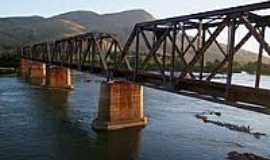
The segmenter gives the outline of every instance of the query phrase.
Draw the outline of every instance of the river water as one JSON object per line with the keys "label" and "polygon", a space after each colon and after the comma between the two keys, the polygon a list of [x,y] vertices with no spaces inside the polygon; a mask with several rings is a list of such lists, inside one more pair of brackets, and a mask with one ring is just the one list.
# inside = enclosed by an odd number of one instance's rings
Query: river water
{"label": "river water", "polygon": [[[213,160],[226,159],[228,153],[232,151],[245,152],[250,152],[270,158],[270,116],[229,106],[160,91],[145,87],[144,97],[145,105],[145,111],[150,120],[149,124],[143,129],[130,129],[108,133],[96,133],[91,128],[91,123],[95,116],[97,110],[100,82],[101,78],[91,75],[76,72],[74,75],[75,87],[74,91],[54,90],[50,90],[32,85],[15,76],[6,76],[0,77],[0,160],[7,160],[91,160],[163,160]],[[265,133],[268,135],[257,139],[253,136],[248,134],[230,130],[213,124],[207,124],[196,118],[195,114],[211,111],[221,112],[222,117],[209,117],[220,121],[240,125],[250,126],[253,130],[251,131]],[[88,80],[93,80],[89,84]]]}

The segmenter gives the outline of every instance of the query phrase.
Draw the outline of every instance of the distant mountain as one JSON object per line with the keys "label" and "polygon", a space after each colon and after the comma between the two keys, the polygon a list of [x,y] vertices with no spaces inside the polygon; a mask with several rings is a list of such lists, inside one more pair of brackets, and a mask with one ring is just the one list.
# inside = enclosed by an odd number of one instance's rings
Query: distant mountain
{"label": "distant mountain", "polygon": [[67,20],[63,20],[47,19],[40,17],[17,17],[15,18],[4,18],[0,19],[0,54],[5,54],[10,52],[14,52],[14,49],[18,46],[40,42],[44,41],[49,40],[57,39],[82,33],[87,31],[86,28],[75,23]]}
{"label": "distant mountain", "polygon": [[[236,53],[234,57],[234,61],[239,63],[242,64],[246,64],[250,62],[256,62],[258,58],[258,54],[255,53],[244,49],[241,49]],[[215,60],[222,61],[224,58],[224,56],[217,46],[214,44],[212,44],[206,52],[205,57],[206,62],[212,62],[217,61]],[[194,55],[193,49],[192,51],[190,48],[189,52],[186,57],[188,59],[192,58]],[[266,64],[270,64],[270,59],[269,57],[265,57],[261,60]],[[220,45],[226,53],[227,47],[227,45],[220,43]]]}
{"label": "distant mountain", "polygon": [[[16,47],[39,42],[50,40],[58,39],[83,33],[88,32],[104,32],[113,33],[117,35],[121,43],[124,44],[126,41],[135,24],[139,22],[150,21],[155,19],[151,14],[143,10],[131,10],[117,13],[100,15],[94,12],[88,11],[78,11],[70,12],[62,14],[49,18],[45,18],[37,16],[27,17],[0,18],[0,54],[14,53]],[[257,55],[249,51],[241,50],[235,58],[237,61],[243,63],[252,62],[256,60]],[[223,57],[221,53],[219,53],[218,48],[213,44],[207,52],[206,57],[207,61],[215,61],[216,59],[221,60]],[[270,58],[264,58],[264,63],[270,64]],[[225,49],[226,47],[224,44],[223,46]]]}
{"label": "distant mountain", "polygon": [[139,22],[150,21],[155,19],[152,15],[147,12],[143,10],[129,10],[131,11],[126,11],[117,13],[100,15],[94,12],[88,11],[80,11],[70,12],[53,17],[53,19],[62,20],[67,20],[72,21],[81,25],[85,27],[90,31],[97,32],[103,32],[112,33],[116,34],[122,43],[124,43],[128,37],[129,34],[132,30],[134,25]]}

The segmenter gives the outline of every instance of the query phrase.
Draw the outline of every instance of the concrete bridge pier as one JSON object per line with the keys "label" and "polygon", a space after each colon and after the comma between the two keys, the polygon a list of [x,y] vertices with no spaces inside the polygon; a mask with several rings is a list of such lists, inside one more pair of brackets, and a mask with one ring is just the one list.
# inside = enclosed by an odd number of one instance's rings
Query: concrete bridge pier
{"label": "concrete bridge pier", "polygon": [[99,106],[98,110],[97,117],[93,122],[92,127],[96,130],[116,130],[125,128],[136,127],[143,127],[147,124],[148,120],[144,115],[143,100],[143,87],[139,85],[130,82],[122,81],[112,81],[108,82],[103,82],[101,85],[99,102]]}
{"label": "concrete bridge pier", "polygon": [[31,65],[29,69],[29,76],[31,83],[38,84],[38,85],[42,85],[42,86],[46,84],[46,64],[32,61]]}
{"label": "concrete bridge pier", "polygon": [[29,68],[29,77],[32,78],[37,79],[41,78],[45,78],[46,76],[46,64],[42,63],[34,62],[32,62],[30,67]]}
{"label": "concrete bridge pier", "polygon": [[64,67],[56,66],[47,66],[46,71],[47,72],[46,77],[46,86],[50,88],[68,89],[73,89],[72,79],[71,77],[71,73],[70,69]]}
{"label": "concrete bridge pier", "polygon": [[22,58],[20,62],[21,74],[22,77],[28,80],[32,83],[39,85],[45,86],[50,88],[67,89],[72,89],[73,87],[70,69],[64,67],[56,66],[50,66],[43,63]]}
{"label": "concrete bridge pier", "polygon": [[31,81],[32,83],[41,85],[45,85],[46,75],[46,64],[25,59],[21,59],[20,65],[21,69],[21,76],[26,79]]}
{"label": "concrete bridge pier", "polygon": [[20,75],[24,78],[28,78],[29,77],[29,73],[31,65],[32,62],[30,60],[22,58],[20,61]]}

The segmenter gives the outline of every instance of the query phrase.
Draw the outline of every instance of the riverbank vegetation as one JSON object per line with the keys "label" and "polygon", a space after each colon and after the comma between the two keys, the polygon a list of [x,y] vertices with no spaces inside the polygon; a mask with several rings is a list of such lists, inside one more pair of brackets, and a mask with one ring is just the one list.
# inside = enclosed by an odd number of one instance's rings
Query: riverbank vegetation
{"label": "riverbank vegetation", "polygon": [[[238,62],[234,62],[233,65],[233,72],[236,73],[240,73],[245,72],[249,74],[256,74],[257,68],[257,62],[251,62],[244,64],[242,64]],[[215,62],[209,62],[205,63],[204,70],[204,72],[209,73],[210,73],[216,68],[217,68],[221,61],[217,60],[213,61]],[[262,64],[261,67],[261,74],[266,75],[270,75],[270,64]],[[158,70],[158,65],[152,60],[147,66],[146,68],[149,70]],[[175,66],[176,70],[180,71],[184,69],[185,66],[184,65],[180,63],[176,63]],[[220,68],[218,72],[218,73],[222,74],[226,74],[227,72],[227,65],[224,65],[224,67]],[[194,72],[200,72],[201,68],[199,64],[196,64],[193,69]],[[169,70],[169,66],[170,62],[168,62],[166,67],[168,68],[165,70]]]}
{"label": "riverbank vegetation", "polygon": [[5,68],[17,68],[19,65],[19,57],[14,55],[2,55],[4,56],[0,56],[0,67]]}
{"label": "riverbank vegetation", "polygon": [[5,56],[1,56],[0,59],[0,75],[7,74],[17,73],[16,72],[17,67],[18,69],[19,63],[19,58],[17,56],[13,55],[3,55]]}
{"label": "riverbank vegetation", "polygon": [[[246,64],[241,64],[237,62],[234,62],[233,65],[233,71],[234,73],[238,73],[245,72],[249,74],[256,74],[257,69],[258,65],[258,63],[256,62],[250,62]],[[206,72],[211,72],[219,63],[220,65],[220,61],[216,60],[216,61],[212,63],[210,62],[207,63],[205,69]],[[270,64],[262,64],[261,67],[261,73],[264,75],[270,75]],[[226,73],[227,71],[227,66],[226,66],[222,68],[221,68],[219,72],[220,73]]]}

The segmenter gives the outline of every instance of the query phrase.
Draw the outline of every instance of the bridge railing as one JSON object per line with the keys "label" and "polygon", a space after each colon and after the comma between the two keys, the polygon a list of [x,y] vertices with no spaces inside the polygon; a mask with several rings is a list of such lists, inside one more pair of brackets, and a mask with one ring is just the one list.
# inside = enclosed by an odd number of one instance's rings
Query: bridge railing
{"label": "bridge railing", "polygon": [[[165,82],[168,78],[172,84],[177,85],[180,79],[187,79],[211,82],[220,71],[225,68],[227,69],[227,78],[226,82],[228,91],[232,83],[233,65],[234,59],[241,49],[248,43],[250,39],[254,38],[257,46],[258,44],[257,59],[257,64],[255,88],[260,88],[262,59],[264,51],[269,57],[270,51],[269,42],[264,38],[270,23],[270,17],[267,15],[260,15],[256,13],[262,10],[270,9],[270,2],[264,2],[255,4],[201,13],[147,22],[140,23],[135,26],[123,50],[121,58],[122,60],[127,57],[132,53],[135,58],[133,65],[135,78],[139,76],[142,72],[148,71],[151,66],[156,65],[156,70]],[[210,51],[216,45],[214,52],[219,53],[223,59],[209,72],[205,74],[206,57],[209,57]],[[219,40],[223,39],[223,45]],[[129,51],[134,50],[135,54]],[[199,76],[194,74],[199,72]],[[131,45],[135,45],[134,49]],[[195,68],[201,68],[199,70]]]}

